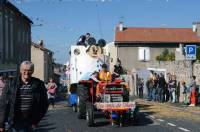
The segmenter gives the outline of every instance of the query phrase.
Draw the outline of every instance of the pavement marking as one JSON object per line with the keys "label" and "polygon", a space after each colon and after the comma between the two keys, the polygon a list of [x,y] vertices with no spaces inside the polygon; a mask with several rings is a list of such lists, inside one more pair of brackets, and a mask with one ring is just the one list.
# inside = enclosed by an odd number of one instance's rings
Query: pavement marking
{"label": "pavement marking", "polygon": [[190,132],[190,130],[180,127],[178,127],[179,129],[185,131],[186,132]]}
{"label": "pavement marking", "polygon": [[172,123],[166,123],[169,125],[175,127],[176,125]]}
{"label": "pavement marking", "polygon": [[159,121],[164,122],[164,120],[162,119],[156,119]]}
{"label": "pavement marking", "polygon": [[155,118],[155,117],[150,115],[149,117],[153,118],[154,120]]}

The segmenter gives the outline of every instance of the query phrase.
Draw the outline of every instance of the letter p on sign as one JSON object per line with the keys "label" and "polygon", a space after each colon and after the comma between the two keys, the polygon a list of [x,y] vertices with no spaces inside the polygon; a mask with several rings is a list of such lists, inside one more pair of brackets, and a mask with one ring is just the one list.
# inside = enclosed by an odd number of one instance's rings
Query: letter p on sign
{"label": "letter p on sign", "polygon": [[192,54],[194,52],[194,48],[193,47],[189,47],[189,54]]}

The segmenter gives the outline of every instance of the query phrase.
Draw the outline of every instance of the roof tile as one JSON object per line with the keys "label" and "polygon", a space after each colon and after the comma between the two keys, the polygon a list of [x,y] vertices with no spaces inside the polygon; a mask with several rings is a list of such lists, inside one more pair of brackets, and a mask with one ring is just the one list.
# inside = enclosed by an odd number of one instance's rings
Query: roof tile
{"label": "roof tile", "polygon": [[143,28],[129,27],[125,27],[123,31],[119,31],[117,27],[115,33],[115,42],[118,43],[200,43],[200,39],[195,32],[192,31],[192,28]]}

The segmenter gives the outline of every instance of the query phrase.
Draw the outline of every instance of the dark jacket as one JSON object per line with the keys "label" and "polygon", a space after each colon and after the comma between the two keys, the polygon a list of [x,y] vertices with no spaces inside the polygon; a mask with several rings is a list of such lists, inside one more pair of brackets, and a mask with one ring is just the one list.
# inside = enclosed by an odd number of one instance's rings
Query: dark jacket
{"label": "dark jacket", "polygon": [[114,72],[120,75],[123,74],[123,69],[121,65],[114,65]]}
{"label": "dark jacket", "polygon": [[177,86],[177,84],[176,80],[169,80],[169,84],[167,85],[169,85],[169,89],[174,88],[178,87]]}
{"label": "dark jacket", "polygon": [[158,84],[159,82],[159,88],[164,89],[165,89],[166,85],[166,82],[164,77],[160,77],[159,80]]}
{"label": "dark jacket", "polygon": [[7,118],[8,120],[8,114],[9,114],[8,112],[8,107],[9,109],[10,105],[8,105],[11,100],[10,99],[12,98],[13,94],[11,94],[14,90],[14,85],[15,85],[13,80],[9,79],[7,79],[5,84],[5,88],[3,89],[2,96],[0,98],[0,128],[4,127],[4,122],[6,119]]}
{"label": "dark jacket", "polygon": [[[48,105],[47,92],[45,87],[44,82],[36,78],[32,77],[30,82],[32,91],[32,107],[30,111],[30,116],[29,120],[32,124],[37,125],[39,122],[44,116],[47,111],[48,107]],[[6,90],[4,95],[0,101],[0,128],[3,127],[5,119],[8,120],[11,124],[14,123],[13,120],[15,117],[15,105],[17,89],[18,88],[20,87],[22,81],[21,80],[16,83],[17,84],[12,83],[11,85],[10,81],[7,86],[6,84],[6,89],[9,89],[7,90]],[[9,111],[8,109],[9,107]],[[8,103],[5,103],[6,102]]]}
{"label": "dark jacket", "polygon": [[188,86],[190,91],[192,91],[192,88],[196,88],[196,81],[193,79],[189,85],[190,86]]}

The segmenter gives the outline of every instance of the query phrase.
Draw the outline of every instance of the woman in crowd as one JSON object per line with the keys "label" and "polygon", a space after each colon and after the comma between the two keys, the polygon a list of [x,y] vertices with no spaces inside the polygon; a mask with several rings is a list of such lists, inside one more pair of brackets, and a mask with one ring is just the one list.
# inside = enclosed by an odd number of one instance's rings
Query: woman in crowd
{"label": "woman in crowd", "polygon": [[143,98],[143,92],[144,86],[144,82],[143,78],[139,78],[139,87],[138,85],[139,91],[139,98]]}
{"label": "woman in crowd", "polygon": [[182,96],[180,96],[180,102],[183,102],[184,104],[188,104],[189,102],[188,96],[189,94],[188,90],[186,86],[186,83],[183,81],[181,81],[180,84],[180,94],[184,95]]}
{"label": "woman in crowd", "polygon": [[197,97],[196,86],[196,76],[192,76],[192,81],[189,86],[191,92],[190,97],[191,104],[188,106],[196,106],[197,101]]}
{"label": "woman in crowd", "polygon": [[176,90],[177,84],[175,75],[171,76],[171,78],[169,80],[169,84],[168,82],[169,88],[170,98],[170,102],[173,103],[177,102],[176,101]]}
{"label": "woman in crowd", "polygon": [[153,96],[152,96],[154,101],[158,101],[158,87],[159,75],[156,73],[154,73],[153,82],[153,88],[152,92]]}
{"label": "woman in crowd", "polygon": [[55,98],[57,86],[53,79],[51,78],[50,77],[49,83],[47,85],[47,90],[49,91],[47,91],[49,103],[49,106],[51,104],[54,109]]}

